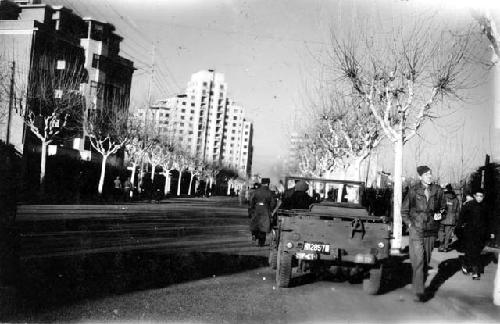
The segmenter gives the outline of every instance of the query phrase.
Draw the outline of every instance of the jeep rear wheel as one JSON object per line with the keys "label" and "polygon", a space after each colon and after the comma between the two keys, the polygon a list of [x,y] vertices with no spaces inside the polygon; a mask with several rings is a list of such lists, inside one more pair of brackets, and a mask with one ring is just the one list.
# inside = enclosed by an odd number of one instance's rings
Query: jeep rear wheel
{"label": "jeep rear wheel", "polygon": [[281,252],[278,256],[278,259],[276,275],[276,279],[278,287],[285,288],[289,287],[291,279],[292,269],[292,257],[290,254]]}
{"label": "jeep rear wheel", "polygon": [[278,252],[276,248],[274,247],[273,246],[270,250],[269,255],[269,264],[271,268],[271,269],[275,270],[277,269],[278,257]]}
{"label": "jeep rear wheel", "polygon": [[372,295],[378,294],[380,291],[382,279],[382,265],[380,268],[376,269],[371,269],[369,273],[369,278],[363,280],[363,289],[367,294]]}

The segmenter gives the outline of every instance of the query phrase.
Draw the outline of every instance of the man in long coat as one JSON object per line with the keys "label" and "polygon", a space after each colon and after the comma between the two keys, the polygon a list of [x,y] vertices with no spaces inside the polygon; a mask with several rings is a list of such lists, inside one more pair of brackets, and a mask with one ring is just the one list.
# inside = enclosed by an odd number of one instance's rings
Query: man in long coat
{"label": "man in long coat", "polygon": [[410,187],[408,192],[403,202],[401,211],[403,220],[409,229],[409,250],[413,273],[412,280],[412,285],[416,296],[414,301],[421,302],[427,300],[424,293],[426,276],[429,263],[431,259],[431,254],[438,231],[441,214],[445,210],[446,204],[441,187],[432,183],[432,173],[430,168],[426,166],[418,166],[417,171],[420,182]]}
{"label": "man in long coat", "polygon": [[271,220],[272,212],[276,205],[276,201],[272,193],[269,188],[270,178],[263,178],[261,182],[262,186],[253,192],[250,203],[250,209],[254,211],[251,216],[250,225],[250,229],[252,233],[258,240],[259,246],[264,246],[266,239],[266,234],[271,231]]}

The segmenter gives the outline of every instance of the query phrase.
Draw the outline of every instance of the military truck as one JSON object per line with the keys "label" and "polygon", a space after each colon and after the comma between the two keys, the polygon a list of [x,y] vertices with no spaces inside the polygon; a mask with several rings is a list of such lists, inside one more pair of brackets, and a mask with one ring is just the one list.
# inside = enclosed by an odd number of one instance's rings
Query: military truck
{"label": "military truck", "polygon": [[324,269],[335,272],[340,270],[349,272],[350,276],[358,276],[363,279],[363,289],[370,294],[377,294],[381,287],[382,273],[387,266],[390,256],[391,227],[386,218],[378,216],[370,216],[363,204],[364,182],[337,180],[329,180],[314,178],[287,177],[285,182],[286,188],[295,182],[301,180],[305,181],[320,194],[321,202],[312,204],[309,209],[301,210],[278,210],[278,219],[277,224],[273,231],[269,261],[272,268],[276,270],[276,282],[279,287],[289,287],[292,279],[292,269],[299,273],[314,272]]}

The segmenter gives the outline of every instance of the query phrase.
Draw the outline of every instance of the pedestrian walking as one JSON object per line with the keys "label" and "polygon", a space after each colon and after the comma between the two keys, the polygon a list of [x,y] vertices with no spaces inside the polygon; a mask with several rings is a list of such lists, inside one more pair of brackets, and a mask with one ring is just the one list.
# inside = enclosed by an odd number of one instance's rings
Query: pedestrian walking
{"label": "pedestrian walking", "polygon": [[271,217],[276,203],[270,190],[269,191],[270,178],[262,178],[261,185],[252,195],[250,203],[250,208],[252,211],[250,222],[250,230],[257,240],[259,246],[264,246],[266,239],[266,234],[271,231]]}
{"label": "pedestrian walking", "polygon": [[115,202],[119,200],[122,194],[122,184],[119,176],[118,176],[114,179],[113,183],[114,183],[113,193],[114,199]]}
{"label": "pedestrian walking", "polygon": [[463,246],[465,254],[463,260],[462,270],[464,274],[468,274],[472,271],[472,280],[480,280],[481,262],[480,255],[489,236],[488,223],[488,211],[486,206],[483,201],[484,197],[484,193],[482,189],[473,190],[473,200],[464,205],[458,219],[456,234]]}
{"label": "pedestrian walking", "polygon": [[123,200],[125,201],[129,201],[131,197],[132,188],[132,184],[130,180],[130,176],[129,178],[128,176],[123,185],[124,189],[124,193]]}
{"label": "pedestrian walking", "polygon": [[449,246],[459,214],[459,210],[460,204],[458,199],[450,183],[445,186],[444,197],[446,204],[446,209],[445,214],[443,218],[440,223],[438,238],[440,245],[438,251],[441,252],[447,252],[450,250],[448,246]]}
{"label": "pedestrian walking", "polygon": [[425,283],[429,266],[432,251],[439,227],[439,221],[441,218],[441,213],[445,211],[446,204],[441,187],[432,183],[432,170],[427,166],[418,166],[417,171],[419,178],[419,182],[410,187],[404,199],[401,212],[403,220],[409,229],[409,250],[412,267],[412,284],[415,295],[415,301],[422,302],[426,300],[425,291]]}

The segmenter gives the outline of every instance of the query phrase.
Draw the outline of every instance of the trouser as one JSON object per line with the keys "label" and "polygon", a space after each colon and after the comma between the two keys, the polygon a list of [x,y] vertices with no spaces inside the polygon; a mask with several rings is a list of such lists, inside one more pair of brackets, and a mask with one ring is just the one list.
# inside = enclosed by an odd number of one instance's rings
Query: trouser
{"label": "trouser", "polygon": [[469,237],[469,240],[465,241],[464,252],[465,252],[464,257],[464,261],[466,268],[474,273],[479,274],[481,269],[481,253],[484,247],[483,242],[479,238],[475,237]]}
{"label": "trouser", "polygon": [[453,233],[454,225],[445,225],[441,224],[440,227],[439,232],[438,239],[440,242],[440,248],[442,248],[447,249]]}
{"label": "trouser", "polygon": [[423,294],[425,289],[425,283],[427,275],[428,266],[430,262],[431,258],[431,254],[434,244],[435,238],[434,236],[428,237],[422,237],[416,234],[415,230],[412,226],[409,230],[410,234],[409,250],[413,273],[412,274],[412,286],[415,294]]}

